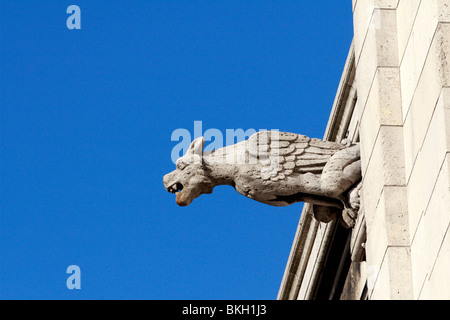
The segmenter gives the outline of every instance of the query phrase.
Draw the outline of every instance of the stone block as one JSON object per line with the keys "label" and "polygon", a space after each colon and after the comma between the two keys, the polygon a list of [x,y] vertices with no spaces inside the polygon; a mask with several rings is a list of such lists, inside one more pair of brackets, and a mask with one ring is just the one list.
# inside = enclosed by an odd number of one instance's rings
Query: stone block
{"label": "stone block", "polygon": [[[380,68],[377,69],[373,83],[363,113],[361,121],[361,133],[364,137],[364,141],[366,145],[373,146],[378,133],[379,127],[382,125],[402,125],[401,102],[400,81],[399,68]],[[367,160],[366,157],[363,161]]]}
{"label": "stone block", "polygon": [[[416,89],[404,123],[405,141],[405,165],[407,176],[411,173],[412,167],[423,142],[431,120],[432,115],[437,104],[442,88],[450,86],[450,24],[439,24],[429,52],[426,60],[425,65]],[[402,88],[403,86],[403,73],[402,75]],[[402,90],[402,98],[403,96],[403,88]]]}
{"label": "stone block", "polygon": [[367,238],[365,247],[366,251],[366,260],[370,266],[380,266],[381,264],[388,246],[388,241],[385,228],[386,222],[384,208],[385,210],[385,199],[381,196],[378,203],[377,209],[374,214],[370,217],[370,221],[371,222],[367,221]]}
{"label": "stone block", "polygon": [[401,0],[398,5],[396,15],[397,13],[398,38],[398,45],[399,61],[401,61],[407,44],[411,34],[413,26],[421,0]]}
{"label": "stone block", "polygon": [[401,185],[405,185],[404,162],[403,147],[402,149],[403,139],[403,131],[401,126],[391,126],[381,125],[372,151],[369,155],[370,150],[370,146],[366,149],[365,141],[363,136],[361,136],[361,151],[369,156],[368,157],[366,177],[373,174],[373,179],[369,180],[373,182],[378,181],[382,182],[382,185],[393,185],[397,186]]}
{"label": "stone block", "polygon": [[402,149],[403,139],[402,127],[398,126],[381,126],[373,150],[369,155],[364,142],[363,136],[361,136],[361,154],[364,154],[369,159],[365,175],[363,177],[363,193],[366,219],[368,224],[375,214],[375,210],[383,188],[385,185],[392,186],[401,186],[405,185],[404,165],[403,147]]}
{"label": "stone block", "polygon": [[[412,290],[411,273],[411,266],[410,251],[409,247],[388,247],[383,261],[378,273],[377,271],[377,267],[368,265],[368,289],[371,290],[370,297],[371,300],[403,300],[412,299],[413,294]],[[372,288],[369,288],[369,283],[373,283]],[[371,281],[369,277],[376,279]],[[371,267],[374,270],[370,270]]]}
{"label": "stone block", "polygon": [[[443,0],[429,0],[421,2],[408,42],[401,61],[401,75],[403,115],[405,119],[413,97],[416,90],[417,84],[421,75],[427,55],[432,54],[439,47],[439,43],[435,43],[435,48],[430,51],[430,46],[437,30],[439,22],[450,22],[450,9],[447,1],[447,7]],[[401,36],[401,32],[407,32],[399,30],[399,41],[405,41]],[[441,36],[449,30],[445,27],[441,32]]]}
{"label": "stone block", "polygon": [[[358,99],[365,105],[370,90],[378,67],[398,67],[397,39],[396,26],[396,19],[395,10],[379,9],[373,9],[379,18],[379,28],[371,27],[368,30],[363,45],[360,49],[360,53],[359,60],[356,60],[357,67],[356,70],[356,79],[358,94]],[[355,58],[357,58],[357,34],[355,34]]]}
{"label": "stone block", "polygon": [[443,241],[436,260],[429,276],[427,277],[418,297],[419,299],[428,300],[450,300],[450,272],[449,274],[450,266],[450,228],[447,228],[446,236]]}
{"label": "stone block", "polygon": [[408,221],[408,211],[406,187],[404,186],[399,187],[395,186],[385,186],[382,193],[373,217],[367,223],[367,230],[366,253],[367,261],[375,265],[380,265],[385,251],[388,246],[406,246],[410,244],[409,228]]}
{"label": "stone block", "polygon": [[354,16],[355,35],[358,34],[358,40],[361,44],[359,45],[358,56],[364,40],[367,29],[371,27],[377,27],[377,21],[378,17],[374,14],[374,9],[396,9],[398,4],[399,0],[364,0],[360,1],[356,0],[352,0],[352,5]]}
{"label": "stone block", "polygon": [[450,225],[450,191],[449,187],[450,181],[450,155],[447,155],[444,162],[429,202],[424,213],[421,217],[411,245],[411,255],[413,266],[413,285],[416,289],[414,293],[416,299],[420,293],[419,288],[421,288],[427,276],[431,274],[434,262],[436,261],[442,243],[449,225]]}
{"label": "stone block", "polygon": [[442,91],[433,115],[423,144],[421,147],[416,159],[408,181],[409,224],[411,232],[415,232],[419,221],[427,206],[442,165],[447,153],[450,151],[450,88],[444,88]]}

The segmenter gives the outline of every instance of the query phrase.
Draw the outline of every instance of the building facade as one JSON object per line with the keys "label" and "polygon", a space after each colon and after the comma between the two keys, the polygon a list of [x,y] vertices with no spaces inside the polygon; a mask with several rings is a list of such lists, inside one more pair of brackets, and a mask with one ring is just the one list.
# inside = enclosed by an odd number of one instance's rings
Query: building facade
{"label": "building facade", "polygon": [[331,141],[340,141],[345,138],[360,143],[363,182],[361,208],[354,228],[347,229],[335,221],[325,224],[315,220],[308,204],[304,206],[277,299],[450,299],[450,57],[450,0],[352,0],[354,36],[324,138]]}

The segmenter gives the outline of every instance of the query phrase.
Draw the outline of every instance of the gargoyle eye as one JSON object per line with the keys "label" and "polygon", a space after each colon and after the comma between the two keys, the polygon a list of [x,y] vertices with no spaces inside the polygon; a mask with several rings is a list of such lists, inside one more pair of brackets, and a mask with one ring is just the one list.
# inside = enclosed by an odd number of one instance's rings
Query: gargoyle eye
{"label": "gargoyle eye", "polygon": [[180,170],[184,170],[187,165],[181,161],[177,161],[176,164],[176,168]]}

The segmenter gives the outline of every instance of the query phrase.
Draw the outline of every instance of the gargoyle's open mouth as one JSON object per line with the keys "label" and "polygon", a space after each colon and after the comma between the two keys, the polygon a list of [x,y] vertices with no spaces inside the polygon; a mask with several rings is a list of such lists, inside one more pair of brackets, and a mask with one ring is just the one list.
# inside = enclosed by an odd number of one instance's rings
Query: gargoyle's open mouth
{"label": "gargoyle's open mouth", "polygon": [[171,185],[167,188],[167,191],[171,193],[175,193],[179,192],[183,189],[183,185],[181,183],[177,182]]}

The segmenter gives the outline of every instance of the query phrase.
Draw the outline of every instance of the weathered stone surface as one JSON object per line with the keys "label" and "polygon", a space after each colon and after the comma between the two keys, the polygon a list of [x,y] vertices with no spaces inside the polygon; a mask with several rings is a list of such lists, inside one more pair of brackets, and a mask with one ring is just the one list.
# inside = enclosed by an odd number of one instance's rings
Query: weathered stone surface
{"label": "weathered stone surface", "polygon": [[395,300],[408,300],[413,298],[413,293],[411,267],[411,262],[410,258],[411,254],[409,247],[394,247],[388,247],[381,267],[376,265],[371,264],[368,259],[367,264],[368,288],[371,292],[370,297],[371,300],[384,300],[388,299]]}
{"label": "weathered stone surface", "polygon": [[[450,299],[450,84],[450,5],[448,0],[352,0],[355,32],[353,42],[355,61],[355,78],[346,84],[357,90],[357,101],[350,122],[336,119],[332,113],[329,121],[342,121],[338,126],[346,125],[347,134],[351,137],[355,127],[359,127],[363,189],[361,209],[351,239],[352,262],[341,299],[360,299],[360,289],[367,283],[367,299]],[[298,285],[300,294],[296,298],[304,299],[313,298],[314,283],[318,281],[323,253],[319,250],[309,261],[305,275]],[[319,244],[326,243],[325,233],[316,232],[315,239]],[[314,214],[326,218],[332,215],[325,210]],[[353,259],[353,252],[357,256],[363,259]],[[325,228],[333,224],[323,224]],[[362,242],[364,251],[360,250]]]}
{"label": "weathered stone surface", "polygon": [[407,246],[410,242],[408,223],[408,209],[407,204],[404,200],[406,197],[406,187],[398,186],[385,186],[380,198],[374,215],[367,227],[367,234],[366,249],[367,261],[370,261],[371,265],[381,265],[384,255],[388,246]]}
{"label": "weathered stone surface", "polygon": [[419,299],[428,300],[449,300],[450,294],[450,277],[448,276],[448,272],[450,268],[450,229],[448,228],[444,239],[441,246],[440,246],[437,258],[435,261],[431,270],[431,274],[426,278],[420,291],[418,297]]}
{"label": "weathered stone surface", "polygon": [[422,215],[425,211],[433,191],[446,154],[450,151],[450,88],[443,88],[426,133],[426,136],[415,161],[408,183],[409,218],[410,230],[415,231]]}
{"label": "weathered stone surface", "polygon": [[[401,67],[401,76],[403,117],[405,118],[407,114],[414,96],[419,88],[416,89],[419,80],[426,66],[425,60],[432,60],[426,64],[432,65],[432,68],[445,68],[445,64],[440,53],[448,50],[448,27],[441,22],[450,22],[450,7],[447,0],[429,0],[427,1],[421,1],[419,9],[416,16],[413,28],[409,37],[407,45],[402,58]],[[428,89],[428,86],[441,85],[443,80],[434,78],[427,78],[424,84]],[[401,6],[403,11],[415,9],[410,6],[415,2],[404,1],[405,3]],[[441,39],[446,37],[447,44]],[[431,46],[430,51],[430,43],[435,42]]]}
{"label": "weathered stone surface", "polygon": [[[361,134],[364,138],[364,152],[370,153],[372,151],[369,147],[374,146],[379,130],[380,126],[387,125],[402,125],[402,115],[401,102],[400,81],[399,68],[387,68],[379,67],[376,72],[362,117],[361,122]],[[369,156],[362,157],[362,167],[366,169]]]}
{"label": "weathered stone surface", "polygon": [[[374,218],[376,209],[382,190],[385,185],[394,186],[401,186],[405,185],[404,164],[403,147],[402,149],[403,139],[403,135],[402,128],[397,126],[381,126],[373,150],[365,150],[371,146],[361,143],[361,156],[368,157],[362,163],[368,163],[367,168],[363,168],[364,175],[363,182],[363,196],[364,200],[366,220],[369,226]],[[366,138],[361,131],[362,142]]]}
{"label": "weathered stone surface", "polygon": [[367,262],[352,262],[350,266],[349,270],[340,299],[343,300],[359,300],[363,292],[364,288],[365,281],[361,281],[361,278],[365,279],[367,271]]}
{"label": "weathered stone surface", "polygon": [[360,192],[358,184],[361,178],[359,144],[349,145],[315,139],[296,134],[274,131],[264,131],[253,134],[248,140],[210,152],[203,152],[204,141],[203,137],[194,140],[185,155],[176,161],[176,170],[163,177],[164,186],[169,192],[176,193],[176,203],[181,206],[189,205],[193,200],[202,194],[211,193],[216,185],[231,185],[241,194],[251,199],[274,206],[284,206],[301,201],[313,204],[315,208],[315,215],[320,221],[329,222],[337,216],[337,212],[345,209],[350,220],[346,221],[347,226],[352,226],[351,220],[356,218],[359,207],[359,198]]}
{"label": "weathered stone surface", "polygon": [[396,11],[397,15],[398,35],[399,61],[401,61],[407,44],[410,37],[413,24],[416,18],[417,13],[421,0],[408,0],[406,1],[400,1]]}
{"label": "weathered stone surface", "polygon": [[[405,162],[406,176],[410,175],[415,160],[419,152],[430,124],[430,121],[442,90],[442,88],[450,86],[450,55],[447,53],[450,52],[450,24],[439,24],[429,51],[419,80],[416,87],[405,119],[404,128],[405,136],[409,138],[405,140]],[[404,81],[404,77],[402,73],[402,85]]]}
{"label": "weathered stone surface", "polygon": [[[397,35],[396,32],[396,15],[394,10],[382,9],[374,9],[380,24],[380,27],[369,27],[367,31],[357,64],[356,73],[356,78],[359,103],[362,103],[363,109],[367,100],[370,88],[373,81],[377,67],[398,67]],[[357,57],[357,36],[355,31],[355,56]]]}
{"label": "weathered stone surface", "polygon": [[447,257],[446,253],[441,250],[443,240],[448,232],[450,225],[450,191],[449,187],[450,181],[450,157],[448,154],[441,169],[428,204],[420,219],[411,247],[411,254],[414,267],[413,272],[413,278],[415,291],[415,298],[419,297],[421,288],[428,277],[436,271],[434,267],[436,259],[441,255],[443,259],[441,263],[446,264],[447,272],[439,274],[443,278],[449,278],[448,273],[450,269],[450,262]]}
{"label": "weathered stone surface", "polygon": [[382,28],[381,24],[383,23],[381,16],[381,11],[393,11],[397,6],[398,0],[364,0],[355,2],[353,8],[354,31],[355,51],[356,61],[358,62],[361,52],[366,45],[366,41],[368,36],[368,32],[377,30]]}

